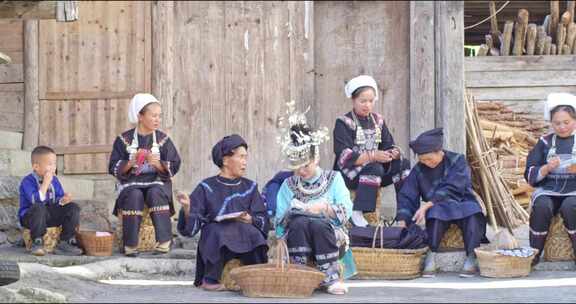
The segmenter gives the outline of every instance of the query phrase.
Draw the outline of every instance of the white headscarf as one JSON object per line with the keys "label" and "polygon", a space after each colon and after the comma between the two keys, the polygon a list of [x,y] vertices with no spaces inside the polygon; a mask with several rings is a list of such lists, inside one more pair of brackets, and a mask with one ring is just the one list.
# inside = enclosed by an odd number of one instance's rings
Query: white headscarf
{"label": "white headscarf", "polygon": [[143,108],[150,103],[156,102],[160,104],[160,102],[152,95],[148,93],[137,93],[132,99],[129,106],[128,111],[128,116],[130,123],[134,124],[138,123],[138,115]]}
{"label": "white headscarf", "polygon": [[371,76],[367,75],[361,75],[352,79],[346,83],[344,90],[347,98],[351,98],[354,91],[359,88],[362,87],[368,86],[373,88],[375,92],[375,100],[378,100],[378,90],[376,81]]}
{"label": "white headscarf", "polygon": [[560,105],[565,105],[570,106],[576,110],[576,96],[572,94],[566,93],[550,93],[547,98],[544,108],[544,118],[547,122],[551,120],[550,113],[551,110]]}

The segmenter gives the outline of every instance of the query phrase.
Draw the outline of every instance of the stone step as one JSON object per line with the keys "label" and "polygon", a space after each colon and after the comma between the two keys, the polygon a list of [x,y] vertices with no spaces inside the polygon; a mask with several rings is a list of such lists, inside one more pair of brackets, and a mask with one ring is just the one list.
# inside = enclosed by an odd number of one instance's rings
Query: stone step
{"label": "stone step", "polygon": [[3,138],[0,142],[0,149],[20,150],[22,146],[23,134],[24,133],[1,130],[0,131],[0,138]]}
{"label": "stone step", "polygon": [[0,149],[0,176],[24,176],[30,173],[31,169],[31,157],[30,159],[31,152],[22,150]]}

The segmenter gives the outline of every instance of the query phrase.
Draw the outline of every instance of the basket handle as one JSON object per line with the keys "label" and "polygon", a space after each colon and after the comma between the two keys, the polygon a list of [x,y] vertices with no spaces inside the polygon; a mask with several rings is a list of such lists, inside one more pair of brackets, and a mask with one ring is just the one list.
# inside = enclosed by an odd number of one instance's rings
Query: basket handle
{"label": "basket handle", "polygon": [[384,224],[381,222],[379,222],[374,232],[373,237],[372,248],[375,248],[376,244],[376,238],[378,234],[379,230],[381,235],[380,242],[380,247],[382,250],[383,246],[383,232]]}
{"label": "basket handle", "polygon": [[284,272],[288,269],[290,264],[289,253],[287,245],[285,240],[283,239],[279,239],[277,240],[276,251],[276,266],[277,270],[279,268],[283,272]]}

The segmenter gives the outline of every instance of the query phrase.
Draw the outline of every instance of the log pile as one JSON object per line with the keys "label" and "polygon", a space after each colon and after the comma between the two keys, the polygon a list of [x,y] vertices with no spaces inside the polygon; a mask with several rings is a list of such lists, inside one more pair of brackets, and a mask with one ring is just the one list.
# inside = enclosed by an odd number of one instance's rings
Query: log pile
{"label": "log pile", "polygon": [[526,165],[526,158],[529,152],[537,142],[537,138],[548,131],[543,119],[537,119],[529,116],[523,113],[515,112],[501,103],[495,102],[477,102],[476,107],[480,120],[480,124],[483,134],[489,145],[497,155],[497,166],[501,176],[513,194],[515,199],[523,208],[527,210],[529,206],[530,199],[533,189],[525,180],[523,175]]}
{"label": "log pile", "polygon": [[[490,145],[484,134],[483,128],[477,112],[476,105],[473,101],[471,96],[467,95],[465,104],[466,108],[467,155],[472,171],[473,186],[475,191],[479,194],[486,208],[488,220],[491,225],[495,227],[504,227],[511,231],[512,229],[528,222],[528,214],[524,208],[516,201],[510,188],[499,169],[498,162],[498,156],[495,149]],[[521,135],[512,136],[516,138]]]}
{"label": "log pile", "polygon": [[540,26],[535,23],[529,23],[529,12],[525,9],[520,9],[515,20],[506,20],[502,33],[498,28],[496,12],[494,1],[490,1],[491,23],[490,34],[485,36],[486,43],[480,45],[477,56],[508,56],[512,55],[516,56],[527,55],[565,55],[576,54],[576,23],[574,23],[574,1],[568,1],[567,10],[560,15],[560,8],[559,1],[550,1],[550,12]]}

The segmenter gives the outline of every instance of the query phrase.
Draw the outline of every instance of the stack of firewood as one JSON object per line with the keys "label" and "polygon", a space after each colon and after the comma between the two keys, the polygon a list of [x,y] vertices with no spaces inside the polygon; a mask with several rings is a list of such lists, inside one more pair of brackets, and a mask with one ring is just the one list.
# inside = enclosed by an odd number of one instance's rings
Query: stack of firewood
{"label": "stack of firewood", "polygon": [[[471,96],[467,95],[465,104],[466,109],[467,156],[472,170],[473,188],[479,194],[486,208],[489,222],[494,226],[505,227],[510,230],[520,225],[527,223],[528,219],[528,214],[524,208],[515,200],[513,193],[498,164],[498,155],[485,135],[484,128],[481,121],[478,116],[478,112]],[[523,134],[512,134],[513,139],[520,140]]]}
{"label": "stack of firewood", "polygon": [[485,37],[486,43],[481,45],[476,56],[507,56],[512,55],[516,56],[525,55],[563,55],[576,54],[576,23],[574,23],[575,1],[567,1],[567,9],[560,17],[559,1],[550,1],[550,15],[547,15],[541,26],[534,23],[528,23],[529,17],[529,12],[525,9],[519,10],[515,21],[509,20],[505,22],[503,33],[499,30],[495,12],[496,10],[494,1],[490,1],[490,9],[492,17],[490,34]]}
{"label": "stack of firewood", "polygon": [[548,132],[548,126],[541,115],[537,116],[530,112],[514,110],[500,102],[479,102],[477,105],[478,114],[481,119],[500,123],[506,126],[519,129],[525,131],[535,138],[538,138]]}

